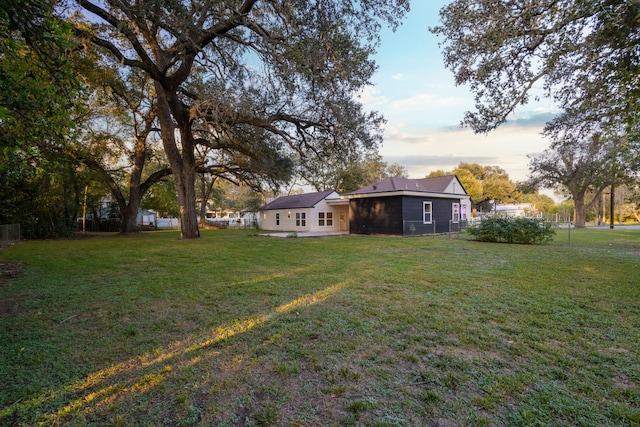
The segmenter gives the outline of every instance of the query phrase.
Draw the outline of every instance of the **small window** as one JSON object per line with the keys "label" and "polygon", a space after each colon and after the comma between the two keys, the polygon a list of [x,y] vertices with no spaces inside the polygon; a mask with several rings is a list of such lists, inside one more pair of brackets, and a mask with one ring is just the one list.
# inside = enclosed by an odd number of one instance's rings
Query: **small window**
{"label": "small window", "polygon": [[277,212],[275,216],[276,220],[276,226],[279,226],[280,224],[280,214],[278,213]]}
{"label": "small window", "polygon": [[326,225],[329,227],[333,226],[333,216],[332,212],[327,212],[326,215]]}
{"label": "small window", "polygon": [[304,212],[296,212],[296,226],[299,227],[306,227],[306,213]]}
{"label": "small window", "polygon": [[318,225],[321,226],[325,226],[325,213],[323,212],[319,212],[318,215]]}
{"label": "small window", "polygon": [[467,205],[465,204],[461,204],[460,208],[461,214],[461,219],[464,221],[468,220],[467,219]]}
{"label": "small window", "polygon": [[428,224],[432,223],[432,202],[423,202],[423,222],[424,224]]}
{"label": "small window", "polygon": [[452,206],[452,221],[455,223],[459,222],[460,218],[460,204],[458,203],[453,203]]}

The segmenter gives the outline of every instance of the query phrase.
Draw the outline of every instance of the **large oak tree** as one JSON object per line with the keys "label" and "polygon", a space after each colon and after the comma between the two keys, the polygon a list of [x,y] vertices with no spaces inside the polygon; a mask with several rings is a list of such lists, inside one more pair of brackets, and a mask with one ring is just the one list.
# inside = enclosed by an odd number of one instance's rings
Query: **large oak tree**
{"label": "large oak tree", "polygon": [[533,97],[551,97],[562,109],[578,111],[585,117],[598,118],[606,117],[606,121],[613,124],[626,124],[630,132],[636,133],[640,96],[640,63],[638,47],[640,43],[640,2],[623,0],[588,0],[584,1],[562,0],[455,0],[440,11],[441,24],[431,30],[443,38],[441,43],[446,66],[454,73],[457,84],[468,84],[475,97],[476,111],[466,113],[464,122],[478,132],[487,132],[502,124],[517,106],[527,103]]}
{"label": "large oak tree", "polygon": [[304,156],[307,152],[345,155],[358,146],[373,147],[379,142],[377,128],[380,119],[377,115],[364,113],[352,95],[367,83],[376,67],[370,57],[376,44],[378,30],[382,24],[395,25],[409,7],[406,0],[385,1],[375,0],[294,0],[290,1],[266,0],[189,1],[169,0],[107,1],[76,0],[79,14],[86,18],[83,23],[75,19],[77,35],[104,49],[105,53],[116,58],[123,67],[134,67],[145,71],[154,82],[157,99],[157,108],[163,143],[176,182],[181,212],[182,238],[199,237],[196,213],[195,175],[198,165],[195,147],[201,143],[217,149],[244,153],[253,165],[268,161],[270,170],[275,168],[294,151]]}
{"label": "large oak tree", "polygon": [[529,186],[535,187],[540,185],[569,191],[574,202],[576,227],[585,227],[587,211],[594,206],[605,188],[628,182],[640,167],[640,159],[637,155],[638,149],[638,142],[629,137],[624,125],[615,127],[608,124],[603,127],[599,123],[586,119],[578,113],[570,112],[557,117],[546,126],[544,134],[552,140],[552,146],[542,154],[531,159]]}

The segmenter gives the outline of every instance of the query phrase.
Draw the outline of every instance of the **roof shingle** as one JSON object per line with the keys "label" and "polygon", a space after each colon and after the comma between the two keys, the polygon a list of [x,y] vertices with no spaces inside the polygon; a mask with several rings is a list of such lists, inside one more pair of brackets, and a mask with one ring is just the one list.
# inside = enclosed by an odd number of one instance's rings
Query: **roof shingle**
{"label": "roof shingle", "polygon": [[452,180],[456,179],[456,175],[449,175],[445,176],[433,177],[428,178],[416,179],[399,178],[395,177],[387,178],[370,185],[357,190],[349,194],[359,194],[380,193],[398,191],[410,191],[436,193],[443,193],[448,187]]}
{"label": "roof shingle", "polygon": [[333,190],[328,190],[328,191],[309,193],[300,194],[288,196],[284,196],[277,198],[266,205],[262,210],[290,209],[311,208],[335,191]]}

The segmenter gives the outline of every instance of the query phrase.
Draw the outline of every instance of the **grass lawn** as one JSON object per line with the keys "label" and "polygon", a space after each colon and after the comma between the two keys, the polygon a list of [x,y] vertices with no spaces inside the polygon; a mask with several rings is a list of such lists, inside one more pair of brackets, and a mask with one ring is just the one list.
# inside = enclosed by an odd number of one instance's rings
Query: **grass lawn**
{"label": "grass lawn", "polygon": [[199,241],[180,241],[176,232],[151,232],[135,237],[100,237],[76,240],[24,242],[0,252],[0,264],[19,263],[24,267],[18,277],[0,279],[0,425],[345,426],[640,426],[640,230],[571,230],[571,246],[562,230],[554,243],[542,246],[491,244],[440,237],[403,238],[366,236],[285,239],[258,237],[243,231],[205,231]]}

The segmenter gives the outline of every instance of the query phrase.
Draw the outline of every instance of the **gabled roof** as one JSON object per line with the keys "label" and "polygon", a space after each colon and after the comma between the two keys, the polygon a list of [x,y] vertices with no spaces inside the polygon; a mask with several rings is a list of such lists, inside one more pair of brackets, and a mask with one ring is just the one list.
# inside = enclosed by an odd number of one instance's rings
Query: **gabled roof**
{"label": "gabled roof", "polygon": [[[431,193],[444,193],[453,180],[459,181],[455,175],[442,176],[418,179],[399,178],[395,177],[387,178],[353,192],[349,195],[395,192],[405,191]],[[462,191],[465,190],[460,183]]]}
{"label": "gabled roof", "polygon": [[328,191],[309,193],[300,194],[288,196],[283,196],[275,199],[262,208],[264,210],[289,209],[311,208],[326,198],[334,192],[334,190],[328,190]]}

